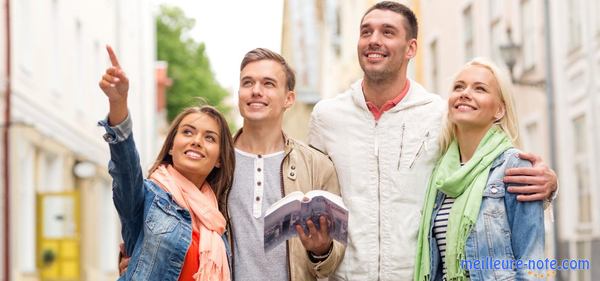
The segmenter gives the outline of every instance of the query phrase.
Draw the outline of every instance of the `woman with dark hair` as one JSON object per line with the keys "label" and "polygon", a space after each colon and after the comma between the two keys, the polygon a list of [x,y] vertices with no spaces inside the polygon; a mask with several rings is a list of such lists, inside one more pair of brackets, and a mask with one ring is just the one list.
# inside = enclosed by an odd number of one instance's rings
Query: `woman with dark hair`
{"label": "woman with dark hair", "polygon": [[129,81],[119,64],[112,48],[108,46],[107,50],[112,63],[98,84],[109,99],[109,113],[107,119],[98,123],[106,129],[105,140],[109,143],[111,156],[109,171],[113,179],[113,199],[122,224],[122,235],[125,242],[125,254],[132,257],[127,270],[119,279],[128,280],[230,280],[230,271],[228,263],[228,246],[225,241],[226,217],[219,210],[226,212],[225,199],[232,182],[234,167],[234,153],[231,135],[224,117],[217,110],[209,106],[187,108],[175,118],[160,152],[151,169],[147,179],[143,178],[138,155],[131,131],[131,120],[128,113],[127,100]]}

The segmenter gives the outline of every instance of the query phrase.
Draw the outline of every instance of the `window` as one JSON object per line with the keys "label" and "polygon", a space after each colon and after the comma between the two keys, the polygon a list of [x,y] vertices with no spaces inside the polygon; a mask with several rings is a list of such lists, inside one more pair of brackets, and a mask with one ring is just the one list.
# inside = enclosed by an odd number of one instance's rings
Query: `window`
{"label": "window", "polygon": [[464,32],[463,31],[464,37],[465,62],[469,60],[474,57],[474,38],[473,24],[472,7],[468,6],[463,12]]}
{"label": "window", "polygon": [[535,31],[534,22],[535,16],[535,12],[532,6],[533,5],[531,0],[523,0],[521,3],[521,13],[520,15],[522,43],[523,69],[526,71],[534,67],[535,52],[535,48],[534,44],[536,36]]}
{"label": "window", "polygon": [[597,15],[600,15],[600,1],[596,0],[591,0],[591,1],[595,7],[595,14],[592,15],[594,15],[593,18],[595,18],[596,24],[595,23],[596,28],[596,30],[595,28],[597,34],[600,35],[600,16]]}
{"label": "window", "polygon": [[576,181],[578,208],[578,214],[577,218],[579,223],[582,228],[581,230],[585,230],[591,226],[592,218],[592,204],[591,197],[592,197],[589,178],[590,176],[589,171],[588,156],[590,152],[587,145],[587,133],[586,117],[584,114],[573,119],[572,123],[574,134],[574,165]]}
{"label": "window", "polygon": [[32,10],[30,6],[30,0],[22,0],[18,1],[19,5],[19,18],[17,19],[19,23],[17,26],[19,31],[15,35],[17,40],[18,48],[15,48],[15,52],[17,55],[21,69],[27,74],[31,72],[33,63],[32,58],[32,49],[33,45],[32,39],[35,38],[35,34],[32,34],[32,30],[31,25],[33,21],[30,20]]}
{"label": "window", "polygon": [[539,126],[537,122],[532,122],[526,126],[526,139],[524,140],[525,146],[527,150],[538,155],[542,155],[544,151],[541,151],[542,145]]}
{"label": "window", "polygon": [[576,48],[581,45],[582,37],[582,30],[581,32],[582,27],[581,16],[580,12],[581,0],[567,0],[568,16],[568,28],[569,32],[568,45],[571,50]]}
{"label": "window", "polygon": [[49,69],[50,73],[51,89],[53,95],[58,96],[60,92],[61,88],[61,83],[63,80],[62,70],[63,62],[61,46],[61,30],[59,9],[57,0],[53,0],[51,6],[51,18],[50,27],[53,31],[53,35],[50,40],[53,41],[50,43],[51,49],[50,57],[51,59],[51,66]]}
{"label": "window", "polygon": [[18,146],[19,162],[19,169],[21,178],[19,188],[15,189],[18,204],[14,204],[19,210],[18,237],[16,239],[19,251],[18,267],[21,272],[26,273],[36,273],[36,217],[35,168],[35,147],[25,141]]}
{"label": "window", "polygon": [[504,2],[503,0],[491,0],[489,1],[490,17],[492,21],[498,21],[502,14],[502,12]]}
{"label": "window", "polygon": [[431,72],[430,83],[431,81],[430,88],[432,90],[434,94],[435,93],[439,94],[439,62],[438,55],[437,40],[433,40],[430,44],[430,60],[431,64],[430,66]]}
{"label": "window", "polygon": [[504,65],[505,63],[501,56],[500,50],[500,46],[503,41],[504,35],[503,31],[501,27],[502,26],[500,21],[493,21],[490,27],[490,31],[491,37],[490,35],[491,56],[494,61],[495,62],[500,65]]}
{"label": "window", "polygon": [[[589,240],[585,240],[581,241],[577,241],[576,244],[576,255],[577,259],[583,259],[590,260],[591,256],[591,244]],[[588,270],[576,270],[577,280],[580,281],[591,281],[590,275],[592,271]]]}
{"label": "window", "polygon": [[41,172],[40,191],[44,192],[63,191],[63,175],[64,171],[63,166],[63,161],[62,157],[56,154],[52,153],[46,152],[43,159],[42,163]]}
{"label": "window", "polygon": [[342,40],[341,35],[341,9],[338,5],[336,0],[329,0],[325,3],[327,8],[326,10],[327,24],[330,28],[331,43],[333,51],[337,57],[341,57],[341,44]]}
{"label": "window", "polygon": [[76,117],[81,123],[86,121],[83,117],[83,113],[84,107],[79,106],[83,104],[83,97],[86,91],[85,90],[84,83],[88,76],[86,72],[87,67],[83,67],[84,61],[86,59],[84,55],[83,56],[84,48],[82,32],[82,25],[80,20],[76,20],[75,23],[75,51],[74,49],[75,55],[71,57],[73,58],[73,73],[75,88],[72,92],[74,104],[76,109]]}

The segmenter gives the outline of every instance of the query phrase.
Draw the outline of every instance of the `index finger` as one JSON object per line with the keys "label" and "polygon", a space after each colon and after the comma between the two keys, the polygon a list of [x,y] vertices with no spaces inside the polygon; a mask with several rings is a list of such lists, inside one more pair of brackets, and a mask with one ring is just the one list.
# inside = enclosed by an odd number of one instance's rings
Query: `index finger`
{"label": "index finger", "polygon": [[527,160],[531,162],[532,162],[533,166],[534,165],[542,159],[537,155],[532,153],[520,152],[519,154],[519,158],[523,160]]}
{"label": "index finger", "polygon": [[532,167],[520,167],[516,168],[510,168],[505,171],[505,175],[508,176],[539,176],[543,174],[544,173],[540,170]]}
{"label": "index finger", "polygon": [[117,58],[115,53],[114,52],[114,51],[110,45],[107,45],[106,48],[111,62],[112,66],[120,68],[120,65]]}

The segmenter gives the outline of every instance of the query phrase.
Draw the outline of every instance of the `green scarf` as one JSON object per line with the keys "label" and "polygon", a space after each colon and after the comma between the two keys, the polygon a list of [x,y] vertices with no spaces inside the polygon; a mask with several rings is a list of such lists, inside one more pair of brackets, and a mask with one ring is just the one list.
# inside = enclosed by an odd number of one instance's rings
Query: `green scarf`
{"label": "green scarf", "polygon": [[431,176],[425,199],[418,237],[414,281],[430,280],[430,242],[428,238],[430,233],[432,216],[437,193],[439,191],[444,193],[448,196],[456,198],[449,215],[448,225],[446,235],[446,251],[445,262],[447,269],[447,281],[468,280],[465,272],[460,266],[460,261],[465,258],[464,247],[472,227],[477,220],[482,200],[483,191],[486,185],[492,162],[501,154],[512,146],[511,140],[498,126],[493,125],[480,142],[473,156],[464,166],[460,166],[460,154],[457,142],[453,140],[445,154],[440,158]]}

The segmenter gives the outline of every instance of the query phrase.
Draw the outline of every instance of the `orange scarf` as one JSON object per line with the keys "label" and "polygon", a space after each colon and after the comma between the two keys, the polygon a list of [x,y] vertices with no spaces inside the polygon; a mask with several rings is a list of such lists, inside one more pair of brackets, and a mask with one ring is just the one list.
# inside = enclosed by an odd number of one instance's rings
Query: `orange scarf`
{"label": "orange scarf", "polygon": [[205,181],[200,189],[182,175],[171,165],[160,165],[150,176],[162,189],[171,194],[178,205],[190,211],[193,229],[199,233],[199,267],[198,272],[194,275],[194,279],[198,281],[230,281],[230,275],[225,246],[221,237],[224,232],[226,224],[225,218],[219,211],[216,197],[208,182]]}

